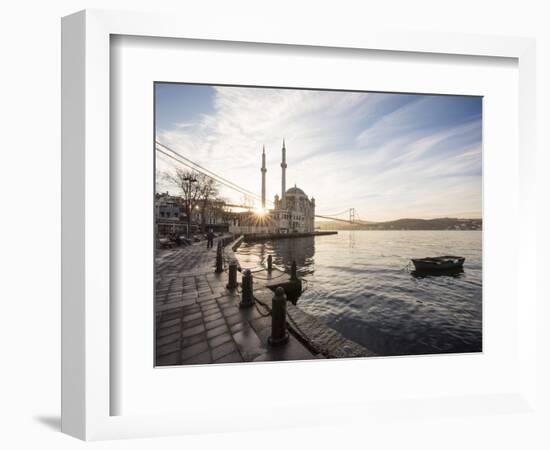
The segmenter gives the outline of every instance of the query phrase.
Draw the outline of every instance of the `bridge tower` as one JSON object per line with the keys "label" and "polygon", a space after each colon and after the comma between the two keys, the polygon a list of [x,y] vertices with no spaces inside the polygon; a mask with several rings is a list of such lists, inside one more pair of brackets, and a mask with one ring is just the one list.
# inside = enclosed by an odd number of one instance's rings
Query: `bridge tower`
{"label": "bridge tower", "polygon": [[355,208],[350,208],[349,211],[349,220],[350,224],[353,224],[355,220]]}
{"label": "bridge tower", "polygon": [[265,145],[263,146],[262,157],[262,165],[261,170],[262,176],[261,197],[261,204],[262,210],[265,210],[266,206],[266,174],[267,170],[266,168],[266,164]]}

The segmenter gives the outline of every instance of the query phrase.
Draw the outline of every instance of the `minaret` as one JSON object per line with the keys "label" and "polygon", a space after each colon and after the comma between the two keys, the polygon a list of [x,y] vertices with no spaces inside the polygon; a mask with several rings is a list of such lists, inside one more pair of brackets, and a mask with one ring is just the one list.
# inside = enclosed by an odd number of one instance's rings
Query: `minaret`
{"label": "minaret", "polygon": [[282,194],[281,199],[282,205],[282,209],[286,209],[286,170],[287,166],[286,161],[286,154],[285,141],[283,138],[282,155],[282,160],[281,164],[282,172]]}
{"label": "minaret", "polygon": [[262,165],[261,169],[262,177],[261,200],[261,205],[263,210],[265,210],[266,206],[266,173],[267,171],[266,166],[265,145],[263,146],[262,157]]}

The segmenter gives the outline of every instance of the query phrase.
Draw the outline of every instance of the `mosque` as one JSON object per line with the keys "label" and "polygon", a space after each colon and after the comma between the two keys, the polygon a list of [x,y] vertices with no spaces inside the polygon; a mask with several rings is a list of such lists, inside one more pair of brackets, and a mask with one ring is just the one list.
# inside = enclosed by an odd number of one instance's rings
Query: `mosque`
{"label": "mosque", "polygon": [[230,227],[230,231],[237,233],[305,233],[314,231],[315,209],[315,198],[309,199],[302,189],[296,186],[286,189],[286,146],[283,138],[281,167],[282,171],[281,178],[281,195],[275,194],[272,209],[266,208],[266,177],[267,171],[266,164],[265,145],[262,152],[261,179],[261,214],[253,213],[247,213],[239,215]]}

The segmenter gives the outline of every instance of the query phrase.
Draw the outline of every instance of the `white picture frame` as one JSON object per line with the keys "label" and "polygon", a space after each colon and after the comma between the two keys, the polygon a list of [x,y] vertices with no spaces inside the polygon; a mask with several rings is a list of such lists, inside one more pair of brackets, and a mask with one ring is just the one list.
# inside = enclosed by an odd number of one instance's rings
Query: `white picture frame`
{"label": "white picture frame", "polygon": [[[536,261],[536,237],[528,231],[535,228],[535,197],[531,180],[535,171],[535,44],[532,39],[427,33],[399,33],[374,30],[333,34],[314,28],[273,33],[252,28],[235,29],[229,24],[208,30],[191,18],[168,15],[88,10],[65,17],[62,23],[62,125],[62,431],[85,440],[168,435],[197,432],[241,430],[263,428],[268,421],[270,427],[306,425],[333,418],[375,414],[374,409],[391,417],[389,405],[378,402],[374,405],[344,403],[331,406],[331,413],[315,414],[316,405],[304,405],[290,414],[282,405],[277,408],[283,413],[271,416],[269,411],[261,411],[252,418],[247,410],[232,411],[232,420],[223,423],[197,414],[111,415],[111,395],[114,387],[109,373],[112,360],[110,336],[113,324],[110,320],[110,298],[111,292],[110,267],[111,249],[110,178],[116,176],[110,170],[110,40],[112,35],[192,39],[263,44],[280,44],[339,49],[363,49],[420,54],[439,54],[510,58],[517,60],[519,81],[518,115],[519,147],[519,179],[517,196],[522,219],[518,231],[521,236],[515,258]],[[435,402],[441,414],[459,414],[494,413],[507,408],[520,413],[536,408],[537,387],[536,382],[536,316],[535,269],[518,264],[518,290],[521,294],[518,311],[519,378],[514,390],[491,396],[473,395],[464,399],[442,398],[411,401],[405,405],[412,412]]]}

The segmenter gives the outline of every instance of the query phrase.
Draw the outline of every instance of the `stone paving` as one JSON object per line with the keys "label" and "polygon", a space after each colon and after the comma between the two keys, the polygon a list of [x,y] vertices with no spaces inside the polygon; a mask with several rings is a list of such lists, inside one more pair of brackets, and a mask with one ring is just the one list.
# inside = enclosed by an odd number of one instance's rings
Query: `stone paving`
{"label": "stone paving", "polygon": [[156,365],[160,366],[257,361],[302,360],[319,358],[291,335],[288,344],[278,347],[271,347],[266,343],[271,331],[271,318],[259,307],[239,308],[240,295],[238,291],[231,291],[226,288],[227,280],[227,273],[214,274],[217,241],[212,249],[206,250],[206,243],[202,242],[190,246],[156,251],[156,290],[155,299]]}

